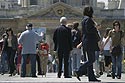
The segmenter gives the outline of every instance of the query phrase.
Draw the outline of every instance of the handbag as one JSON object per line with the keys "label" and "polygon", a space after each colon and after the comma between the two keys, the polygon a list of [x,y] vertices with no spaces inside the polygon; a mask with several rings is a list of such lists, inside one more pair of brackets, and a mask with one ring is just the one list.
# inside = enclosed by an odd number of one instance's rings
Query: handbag
{"label": "handbag", "polygon": [[122,49],[120,45],[113,47],[112,52],[111,51],[112,56],[118,56],[122,54]]}
{"label": "handbag", "polygon": [[[122,54],[122,49],[121,45],[116,45],[118,46],[114,46],[111,53],[113,57],[114,56],[118,56]],[[122,30],[120,33],[120,40],[121,42],[122,34]]]}

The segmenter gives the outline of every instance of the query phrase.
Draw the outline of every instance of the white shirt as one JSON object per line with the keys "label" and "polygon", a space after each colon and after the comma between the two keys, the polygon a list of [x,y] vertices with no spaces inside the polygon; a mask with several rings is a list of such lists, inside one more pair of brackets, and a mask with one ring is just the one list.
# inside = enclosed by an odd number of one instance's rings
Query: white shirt
{"label": "white shirt", "polygon": [[[110,47],[112,42],[111,37],[104,47],[104,50],[110,50]],[[102,42],[105,43],[107,38],[103,38]]]}

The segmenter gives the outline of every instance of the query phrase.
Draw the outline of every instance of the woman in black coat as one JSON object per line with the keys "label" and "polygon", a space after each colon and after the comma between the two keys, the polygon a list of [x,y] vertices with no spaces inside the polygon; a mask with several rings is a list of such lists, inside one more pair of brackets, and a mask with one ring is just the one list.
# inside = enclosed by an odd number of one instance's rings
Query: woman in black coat
{"label": "woman in black coat", "polygon": [[7,35],[4,42],[4,49],[6,50],[8,59],[9,73],[10,75],[9,76],[15,75],[16,73],[15,69],[16,71],[14,60],[17,49],[18,44],[17,39],[17,37],[13,34],[13,30],[11,28],[7,28],[6,33]]}
{"label": "woman in black coat", "polygon": [[80,67],[78,71],[76,71],[76,75],[78,80],[82,80],[78,77],[82,75],[83,75],[84,71],[85,73],[85,71],[87,67],[88,76],[88,80],[91,81],[99,81],[101,80],[97,80],[94,74],[93,68],[93,64],[95,61],[95,51],[98,51],[99,49],[98,44],[99,38],[97,30],[95,26],[95,23],[92,18],[93,14],[93,8],[89,6],[85,7],[83,14],[84,14],[84,16],[82,22],[82,37],[83,35],[82,41],[82,45],[84,49],[87,54],[88,60],[82,65]]}

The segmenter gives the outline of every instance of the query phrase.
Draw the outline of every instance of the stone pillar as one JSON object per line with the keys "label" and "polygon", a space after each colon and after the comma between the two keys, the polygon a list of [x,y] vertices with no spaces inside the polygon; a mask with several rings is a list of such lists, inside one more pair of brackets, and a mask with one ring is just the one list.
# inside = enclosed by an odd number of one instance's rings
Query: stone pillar
{"label": "stone pillar", "polygon": [[125,0],[119,0],[119,9],[125,9]]}
{"label": "stone pillar", "polygon": [[29,7],[30,5],[30,0],[21,0],[21,6],[24,7]]}

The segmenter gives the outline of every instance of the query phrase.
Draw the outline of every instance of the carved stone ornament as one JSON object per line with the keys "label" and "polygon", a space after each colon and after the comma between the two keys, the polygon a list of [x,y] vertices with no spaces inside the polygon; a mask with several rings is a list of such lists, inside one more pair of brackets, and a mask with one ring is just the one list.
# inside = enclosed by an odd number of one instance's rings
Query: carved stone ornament
{"label": "carved stone ornament", "polygon": [[60,6],[56,7],[54,9],[56,15],[59,16],[63,16],[64,14],[64,7]]}

